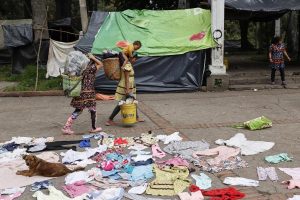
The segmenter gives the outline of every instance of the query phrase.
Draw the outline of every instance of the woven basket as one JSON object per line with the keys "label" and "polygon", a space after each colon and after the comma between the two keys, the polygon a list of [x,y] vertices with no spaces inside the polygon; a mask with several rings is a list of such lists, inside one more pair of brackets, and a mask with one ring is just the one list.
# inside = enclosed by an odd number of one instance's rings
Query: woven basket
{"label": "woven basket", "polygon": [[62,74],[63,82],[63,90],[66,96],[73,97],[75,97],[80,96],[81,88],[81,83],[82,77],[80,76],[73,76],[73,77]]}
{"label": "woven basket", "polygon": [[106,77],[111,80],[120,80],[121,76],[121,72],[120,67],[119,58],[108,58],[103,60],[104,70]]}

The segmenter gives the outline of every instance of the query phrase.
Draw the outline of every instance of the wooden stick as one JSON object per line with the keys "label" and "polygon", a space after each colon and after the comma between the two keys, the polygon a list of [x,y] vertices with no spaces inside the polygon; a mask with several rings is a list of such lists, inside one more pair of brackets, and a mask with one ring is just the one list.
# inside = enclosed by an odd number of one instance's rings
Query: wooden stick
{"label": "wooden stick", "polygon": [[[37,62],[36,75],[35,88],[35,92],[37,89],[39,74],[39,59],[41,46],[43,34],[43,30],[45,29],[42,29],[41,32],[40,36],[39,49],[38,47]],[[48,5],[46,11],[46,16],[45,18],[42,26],[44,26],[47,21],[47,19]]]}

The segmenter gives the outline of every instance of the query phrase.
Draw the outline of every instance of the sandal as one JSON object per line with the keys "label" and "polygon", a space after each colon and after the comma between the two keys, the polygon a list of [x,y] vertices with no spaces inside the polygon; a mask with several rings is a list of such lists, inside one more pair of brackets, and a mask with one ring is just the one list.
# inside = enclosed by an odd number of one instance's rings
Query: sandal
{"label": "sandal", "polygon": [[97,133],[102,131],[102,128],[100,127],[95,128],[97,129],[92,129],[88,132],[93,133]]}
{"label": "sandal", "polygon": [[108,126],[115,126],[116,124],[114,121],[110,120],[106,122],[105,125]]}

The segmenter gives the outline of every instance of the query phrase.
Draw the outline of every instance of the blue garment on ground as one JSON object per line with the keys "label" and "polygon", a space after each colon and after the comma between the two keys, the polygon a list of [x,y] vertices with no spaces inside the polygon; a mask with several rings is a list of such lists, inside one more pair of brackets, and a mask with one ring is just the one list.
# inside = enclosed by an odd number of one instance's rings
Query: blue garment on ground
{"label": "blue garment on ground", "polygon": [[154,176],[153,171],[153,167],[151,163],[150,165],[146,165],[138,166],[134,167],[134,168],[131,175],[131,180],[134,181],[151,179]]}
{"label": "blue garment on ground", "polygon": [[82,140],[79,144],[79,147],[83,148],[87,147],[91,147],[90,140],[91,139],[84,139],[86,140]]}
{"label": "blue garment on ground", "polygon": [[46,180],[45,181],[37,182],[33,183],[31,186],[30,192],[31,191],[37,191],[43,189],[48,189],[48,187],[53,185],[50,181]]}

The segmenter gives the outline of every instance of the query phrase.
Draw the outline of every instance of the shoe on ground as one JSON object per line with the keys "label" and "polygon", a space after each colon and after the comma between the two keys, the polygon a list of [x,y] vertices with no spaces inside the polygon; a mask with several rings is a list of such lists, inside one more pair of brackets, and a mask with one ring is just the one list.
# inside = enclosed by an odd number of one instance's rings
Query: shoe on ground
{"label": "shoe on ground", "polygon": [[275,82],[271,82],[271,85],[275,85]]}

